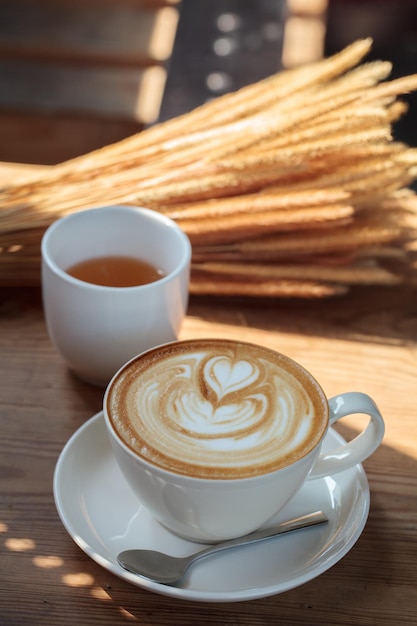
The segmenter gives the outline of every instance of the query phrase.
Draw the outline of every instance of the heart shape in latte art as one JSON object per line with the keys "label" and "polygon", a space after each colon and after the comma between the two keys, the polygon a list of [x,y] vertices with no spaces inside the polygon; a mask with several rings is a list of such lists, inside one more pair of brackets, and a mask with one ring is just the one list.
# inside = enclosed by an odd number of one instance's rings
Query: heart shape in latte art
{"label": "heart shape in latte art", "polygon": [[222,355],[211,358],[204,364],[204,379],[206,383],[212,390],[219,401],[229,394],[235,392],[242,391],[256,381],[259,376],[259,370],[256,365],[245,360],[241,360],[233,362],[232,359],[227,356]]}

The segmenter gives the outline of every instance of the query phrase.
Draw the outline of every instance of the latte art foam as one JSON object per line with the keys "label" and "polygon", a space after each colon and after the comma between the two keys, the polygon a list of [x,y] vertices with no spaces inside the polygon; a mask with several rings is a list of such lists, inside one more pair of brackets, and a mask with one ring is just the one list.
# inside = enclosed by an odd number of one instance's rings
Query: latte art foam
{"label": "latte art foam", "polygon": [[195,340],[157,348],[138,358],[121,371],[113,383],[107,399],[107,410],[114,428],[125,443],[138,454],[150,462],[177,473],[206,478],[237,478],[265,473],[286,465],[307,454],[320,441],[327,424],[327,404],[315,381],[293,362],[275,352],[250,344],[230,342],[222,340]]}

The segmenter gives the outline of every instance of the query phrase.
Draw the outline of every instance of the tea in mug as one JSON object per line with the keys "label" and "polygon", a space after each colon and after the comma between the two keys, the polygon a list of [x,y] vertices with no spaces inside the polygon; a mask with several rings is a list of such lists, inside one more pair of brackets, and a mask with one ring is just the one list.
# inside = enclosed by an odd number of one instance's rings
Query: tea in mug
{"label": "tea in mug", "polygon": [[73,265],[65,270],[68,274],[82,281],[102,286],[113,287],[129,287],[138,286],[154,282],[164,277],[164,272],[146,261],[132,257],[116,256],[105,256],[103,257],[96,257],[84,260]]}

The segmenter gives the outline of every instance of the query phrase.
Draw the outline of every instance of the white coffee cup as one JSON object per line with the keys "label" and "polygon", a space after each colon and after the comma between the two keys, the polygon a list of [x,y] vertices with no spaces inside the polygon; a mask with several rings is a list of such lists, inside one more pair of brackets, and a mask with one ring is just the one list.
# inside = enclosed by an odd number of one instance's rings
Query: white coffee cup
{"label": "white coffee cup", "polygon": [[[50,338],[70,369],[83,379],[98,385],[106,385],[114,374],[125,362],[141,352],[159,344],[176,340],[187,309],[191,246],[186,234],[170,219],[150,209],[128,206],[106,206],[75,212],[53,223],[44,234],[42,241],[42,285],[44,312]],[[111,287],[94,284],[72,277],[67,272],[68,268],[83,260],[101,256],[123,256],[134,257],[158,267],[164,272],[164,276],[155,282],[131,287]]]}
{"label": "white coffee cup", "polygon": [[[265,524],[279,512],[305,481],[347,470],[360,463],[375,451],[383,439],[384,421],[373,400],[365,394],[356,392],[344,393],[328,401],[318,383],[302,366],[285,356],[266,348],[243,342],[214,339],[197,339],[176,342],[150,350],[130,361],[116,373],[106,390],[104,400],[104,416],[113,452],[123,474],[142,504],[148,508],[157,520],[181,537],[200,542],[215,542],[247,534]],[[341,447],[321,455],[321,447],[330,426],[343,416],[356,413],[366,414],[371,418],[362,433]]]}

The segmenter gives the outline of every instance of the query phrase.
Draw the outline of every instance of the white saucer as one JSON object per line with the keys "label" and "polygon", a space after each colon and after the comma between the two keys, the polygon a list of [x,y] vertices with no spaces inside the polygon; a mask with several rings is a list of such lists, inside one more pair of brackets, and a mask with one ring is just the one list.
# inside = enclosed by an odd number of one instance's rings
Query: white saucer
{"label": "white saucer", "polygon": [[[120,567],[117,562],[118,553],[128,548],[149,548],[181,556],[197,551],[202,546],[176,537],[155,521],[126,484],[112,455],[107,437],[103,414],[99,413],[83,425],[67,442],[57,462],[54,477],[54,498],[59,515],[68,532],[81,549],[99,564],[121,578],[137,586],[168,596],[191,600],[221,602],[241,601],[269,596],[294,588],[318,576],[335,564],[351,549],[363,530],[369,511],[369,490],[366,475],[361,465],[337,475],[307,482],[279,515],[277,521],[321,509],[328,515],[329,523],[214,556],[195,564],[189,571],[179,588],[148,581],[132,574]],[[324,450],[345,441],[331,429],[324,443]]]}

